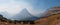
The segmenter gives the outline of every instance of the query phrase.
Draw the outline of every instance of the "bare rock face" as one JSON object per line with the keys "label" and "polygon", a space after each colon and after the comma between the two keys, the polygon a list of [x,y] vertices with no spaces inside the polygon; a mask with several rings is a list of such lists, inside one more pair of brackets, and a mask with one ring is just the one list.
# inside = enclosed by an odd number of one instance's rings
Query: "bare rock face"
{"label": "bare rock face", "polygon": [[51,8],[46,12],[45,18],[42,18],[35,21],[35,24],[44,25],[60,25],[60,6],[55,7]]}
{"label": "bare rock face", "polygon": [[48,10],[46,13],[48,15],[59,13],[60,13],[60,6],[56,6],[58,7],[53,7],[49,9]]}

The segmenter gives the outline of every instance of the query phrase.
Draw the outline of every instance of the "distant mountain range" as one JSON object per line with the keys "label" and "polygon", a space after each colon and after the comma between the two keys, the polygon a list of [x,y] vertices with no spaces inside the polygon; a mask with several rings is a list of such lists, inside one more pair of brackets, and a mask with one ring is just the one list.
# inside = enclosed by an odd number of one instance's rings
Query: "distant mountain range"
{"label": "distant mountain range", "polygon": [[6,11],[4,12],[0,12],[1,15],[4,15],[2,16],[8,19],[10,19],[11,15],[7,12]]}
{"label": "distant mountain range", "polygon": [[27,9],[23,9],[22,11],[12,17],[11,16],[11,15],[7,13],[9,12],[0,12],[1,16],[2,14],[4,18],[13,20],[17,20],[22,21],[20,20],[24,21],[28,21],[26,20],[33,21],[39,18],[40,17],[37,17],[28,12],[28,10]]}

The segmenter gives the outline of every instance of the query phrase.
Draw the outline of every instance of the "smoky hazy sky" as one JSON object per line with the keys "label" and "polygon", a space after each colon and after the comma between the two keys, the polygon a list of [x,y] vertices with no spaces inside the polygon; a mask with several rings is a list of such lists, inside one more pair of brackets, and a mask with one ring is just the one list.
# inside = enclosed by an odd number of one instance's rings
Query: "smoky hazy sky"
{"label": "smoky hazy sky", "polygon": [[5,11],[12,15],[19,13],[19,12],[25,8],[32,14],[35,15],[37,15],[44,12],[48,9],[54,6],[60,6],[60,0],[0,0],[0,12],[5,12]]}

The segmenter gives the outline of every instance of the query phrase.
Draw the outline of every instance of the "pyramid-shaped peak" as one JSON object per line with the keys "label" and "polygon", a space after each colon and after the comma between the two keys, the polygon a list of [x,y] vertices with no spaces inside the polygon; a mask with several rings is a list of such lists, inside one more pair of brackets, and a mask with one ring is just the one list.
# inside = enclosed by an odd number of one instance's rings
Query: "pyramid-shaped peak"
{"label": "pyramid-shaped peak", "polygon": [[25,7],[23,10],[27,10]]}
{"label": "pyramid-shaped peak", "polygon": [[28,13],[30,14],[28,10],[25,8],[19,13],[25,13],[23,14]]}
{"label": "pyramid-shaped peak", "polygon": [[22,11],[28,11],[25,7]]}

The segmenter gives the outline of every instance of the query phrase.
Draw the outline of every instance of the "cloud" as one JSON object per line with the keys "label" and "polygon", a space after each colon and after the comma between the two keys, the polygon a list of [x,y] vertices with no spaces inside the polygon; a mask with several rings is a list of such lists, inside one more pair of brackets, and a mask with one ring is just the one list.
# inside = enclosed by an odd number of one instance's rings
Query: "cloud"
{"label": "cloud", "polygon": [[[18,13],[25,8],[29,11],[29,13],[33,14],[31,15],[36,15],[40,13],[42,13],[42,10],[41,12],[37,11],[34,11],[32,6],[31,3],[25,1],[28,1],[26,0],[0,0],[1,1],[4,3],[0,4],[0,12],[4,11],[2,12],[6,11],[10,14],[14,15]],[[0,3],[1,3],[1,2],[0,1]]]}
{"label": "cloud", "polygon": [[[2,4],[0,4],[1,6],[0,7],[0,11],[6,11],[11,14],[16,14],[22,10],[24,8],[28,8],[29,5],[30,7],[29,3],[25,2],[21,0],[19,1],[21,2],[14,1],[16,0],[0,0],[1,1],[4,3]],[[5,2],[7,1],[8,3]]]}

